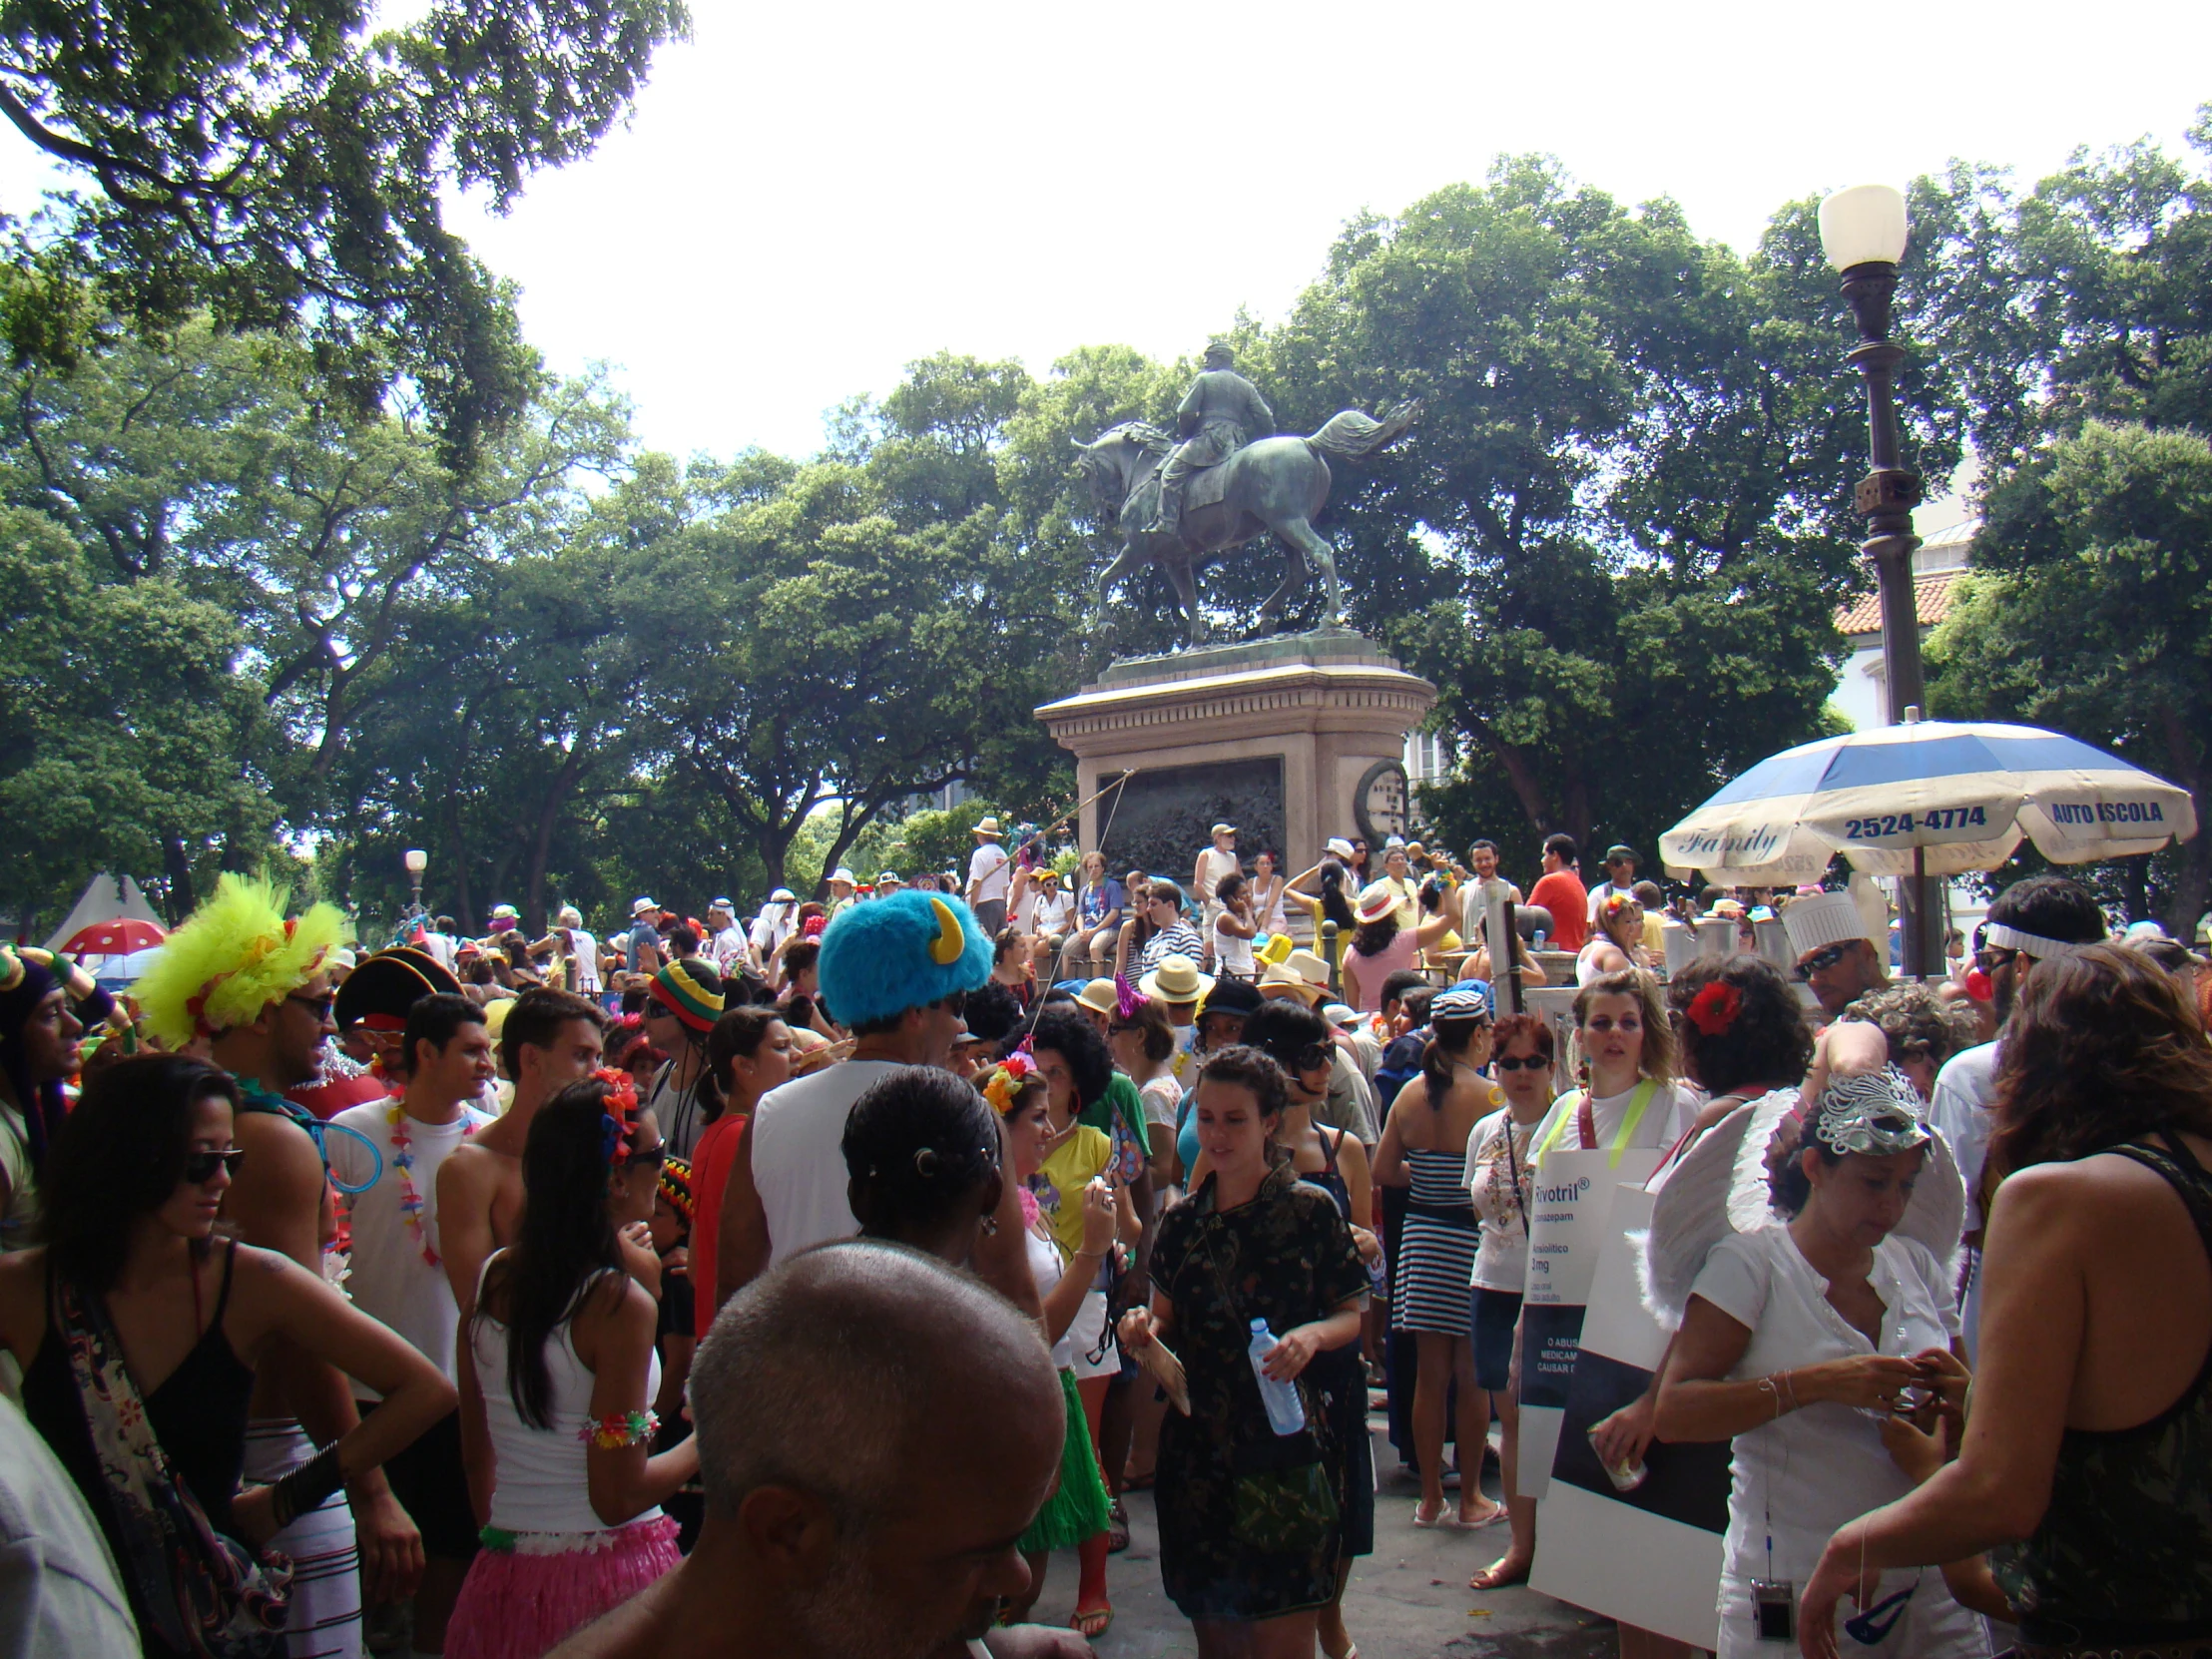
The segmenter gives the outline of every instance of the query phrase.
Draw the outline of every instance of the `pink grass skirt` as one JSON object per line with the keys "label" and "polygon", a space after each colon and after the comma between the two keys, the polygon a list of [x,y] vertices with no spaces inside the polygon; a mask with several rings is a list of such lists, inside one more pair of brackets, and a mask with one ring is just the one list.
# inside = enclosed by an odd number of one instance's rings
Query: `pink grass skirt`
{"label": "pink grass skirt", "polygon": [[481,1549],[472,1562],[449,1623],[445,1647],[446,1659],[539,1659],[576,1630],[631,1598],[679,1564],[678,1524],[662,1514],[599,1533],[579,1534],[568,1547],[546,1547],[557,1535],[521,1534],[516,1549]]}

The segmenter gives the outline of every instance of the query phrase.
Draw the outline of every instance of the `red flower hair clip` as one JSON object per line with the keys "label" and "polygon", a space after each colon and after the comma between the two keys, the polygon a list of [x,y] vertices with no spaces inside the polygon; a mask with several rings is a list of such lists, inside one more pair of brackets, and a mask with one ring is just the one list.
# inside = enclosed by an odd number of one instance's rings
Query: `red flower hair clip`
{"label": "red flower hair clip", "polygon": [[603,1067],[595,1070],[591,1075],[603,1085],[603,1160],[612,1168],[623,1147],[627,1146],[633,1133],[639,1104],[634,1080],[627,1072]]}
{"label": "red flower hair clip", "polygon": [[1742,1010],[1743,996],[1737,986],[1716,978],[1703,987],[1692,999],[1686,1011],[1686,1017],[1707,1038],[1722,1036],[1731,1028]]}

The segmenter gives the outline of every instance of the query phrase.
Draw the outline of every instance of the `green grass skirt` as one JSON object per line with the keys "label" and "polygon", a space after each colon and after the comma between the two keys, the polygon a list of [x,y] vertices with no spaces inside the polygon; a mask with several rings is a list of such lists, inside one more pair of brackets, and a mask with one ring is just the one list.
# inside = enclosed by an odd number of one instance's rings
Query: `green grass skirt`
{"label": "green grass skirt", "polygon": [[1022,1554],[1045,1552],[1072,1546],[1109,1528],[1109,1500],[1100,1472],[1074,1376],[1071,1371],[1060,1371],[1066,1417],[1066,1429],[1057,1486],[1017,1545]]}

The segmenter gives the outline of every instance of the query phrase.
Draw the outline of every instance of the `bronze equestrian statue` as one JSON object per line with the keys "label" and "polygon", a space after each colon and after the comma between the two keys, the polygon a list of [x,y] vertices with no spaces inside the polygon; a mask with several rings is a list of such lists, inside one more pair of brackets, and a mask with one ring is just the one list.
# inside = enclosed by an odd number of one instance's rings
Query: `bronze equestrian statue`
{"label": "bronze equestrian statue", "polygon": [[1195,646],[1206,637],[1193,569],[1270,533],[1286,549],[1286,576],[1259,613],[1264,631],[1275,622],[1287,602],[1310,583],[1317,567],[1327,588],[1327,623],[1343,625],[1343,600],[1333,549],[1311,524],[1329,498],[1332,479],[1325,455],[1359,461],[1380,452],[1410,428],[1418,414],[1418,403],[1401,403],[1379,422],[1360,410],[1342,410],[1311,436],[1273,435],[1274,415],[1253,383],[1234,371],[1230,348],[1216,341],[1206,351],[1206,365],[1177,409],[1180,443],[1142,420],[1120,423],[1086,444],[1076,440],[1078,470],[1088,482],[1104,522],[1121,530],[1122,549],[1099,579],[1102,609],[1116,584],[1145,562],[1160,564],[1175,589]]}

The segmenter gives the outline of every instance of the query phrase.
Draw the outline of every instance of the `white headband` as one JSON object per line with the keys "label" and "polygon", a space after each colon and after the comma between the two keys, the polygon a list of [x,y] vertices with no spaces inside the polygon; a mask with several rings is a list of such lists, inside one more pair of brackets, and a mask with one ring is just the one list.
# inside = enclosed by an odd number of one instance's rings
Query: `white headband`
{"label": "white headband", "polygon": [[1989,922],[1982,937],[1985,944],[2014,950],[2040,960],[2054,958],[2078,952],[2103,940],[2078,942],[2061,941],[2017,929],[2003,923]]}

